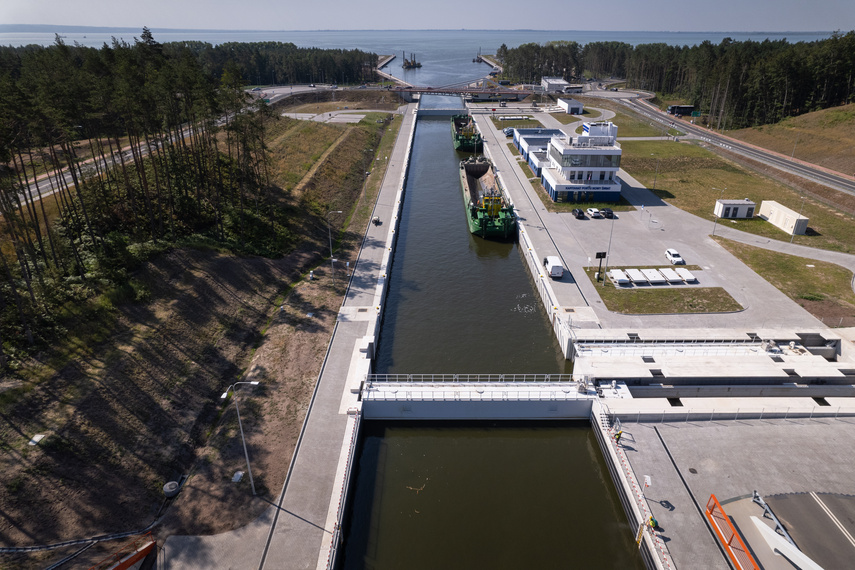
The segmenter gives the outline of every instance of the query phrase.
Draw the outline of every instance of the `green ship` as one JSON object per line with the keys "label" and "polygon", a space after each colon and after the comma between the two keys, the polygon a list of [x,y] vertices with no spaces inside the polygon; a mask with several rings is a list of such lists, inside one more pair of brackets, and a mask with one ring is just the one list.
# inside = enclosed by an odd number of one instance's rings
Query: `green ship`
{"label": "green ship", "polygon": [[474,121],[470,115],[454,115],[451,119],[454,144],[455,150],[476,153],[481,152],[483,148],[483,140],[481,135],[478,131]]}
{"label": "green ship", "polygon": [[497,178],[491,162],[482,157],[473,157],[460,163],[460,177],[464,204],[470,233],[488,239],[504,239],[515,238],[516,219],[512,208]]}

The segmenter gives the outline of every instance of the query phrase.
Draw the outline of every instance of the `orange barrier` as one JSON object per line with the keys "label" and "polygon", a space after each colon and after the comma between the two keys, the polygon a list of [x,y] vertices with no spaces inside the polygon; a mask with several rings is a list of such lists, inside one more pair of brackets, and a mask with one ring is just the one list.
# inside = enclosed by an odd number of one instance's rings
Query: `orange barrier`
{"label": "orange barrier", "polygon": [[148,555],[155,546],[155,542],[150,532],[137,537],[110,556],[90,568],[90,570],[99,570],[103,569],[118,570],[125,570],[144,558]]}
{"label": "orange barrier", "polygon": [[718,501],[713,493],[706,506],[705,514],[726,551],[731,561],[739,568],[743,570],[759,570],[758,566]]}

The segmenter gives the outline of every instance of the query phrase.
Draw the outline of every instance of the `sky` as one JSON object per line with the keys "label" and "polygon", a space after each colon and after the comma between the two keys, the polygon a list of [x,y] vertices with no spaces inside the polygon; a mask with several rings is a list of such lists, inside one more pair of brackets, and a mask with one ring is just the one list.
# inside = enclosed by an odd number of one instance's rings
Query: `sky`
{"label": "sky", "polygon": [[386,0],[344,1],[340,0],[0,0],[0,24],[37,24],[127,27],[239,30],[290,30],[495,29],[640,31],[855,31],[855,0],[724,0],[701,2],[686,0],[536,0],[529,2],[518,0],[497,0],[466,2],[455,0],[427,0],[415,3]]}

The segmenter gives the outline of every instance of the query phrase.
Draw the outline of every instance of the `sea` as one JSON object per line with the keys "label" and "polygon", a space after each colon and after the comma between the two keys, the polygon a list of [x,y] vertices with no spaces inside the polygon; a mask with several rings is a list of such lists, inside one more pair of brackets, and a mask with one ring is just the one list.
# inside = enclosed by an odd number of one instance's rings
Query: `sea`
{"label": "sea", "polygon": [[[157,42],[200,41],[216,45],[231,42],[289,42],[301,47],[355,49],[397,57],[384,70],[413,84],[422,85],[445,86],[467,81],[485,75],[484,65],[471,62],[478,54],[493,55],[502,44],[511,49],[527,43],[543,44],[552,41],[575,41],[582,45],[593,42],[616,41],[632,45],[660,43],[676,46],[691,46],[707,41],[718,44],[725,38],[740,41],[786,40],[792,43],[817,41],[829,38],[833,32],[688,32],[501,30],[380,30],[258,31],[168,29],[150,28]],[[100,48],[105,44],[111,44],[114,38],[131,43],[141,34],[142,29],[120,28],[47,27],[0,25],[0,46],[52,45],[58,33],[66,44]],[[422,69],[402,70],[401,61],[404,54],[422,63]]]}

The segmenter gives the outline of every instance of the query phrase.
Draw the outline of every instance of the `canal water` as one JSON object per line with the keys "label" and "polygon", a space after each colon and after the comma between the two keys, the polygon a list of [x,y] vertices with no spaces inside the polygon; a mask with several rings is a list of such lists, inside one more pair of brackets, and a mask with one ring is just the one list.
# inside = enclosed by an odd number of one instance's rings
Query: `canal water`
{"label": "canal water", "polygon": [[361,457],[357,471],[342,567],[347,570],[452,569],[644,568],[628,525],[593,433],[587,422],[506,422],[502,423],[386,422],[365,422]]}
{"label": "canal water", "polygon": [[[343,569],[562,568],[566,567],[639,568],[643,566],[589,422],[417,422],[364,421],[345,528]],[[458,173],[459,161],[467,156],[453,150],[449,117],[418,119],[396,250],[392,265],[375,371],[381,373],[570,373],[516,244],[487,241],[469,234]],[[460,105],[459,100],[431,96],[422,103],[432,107]]]}
{"label": "canal water", "polygon": [[[418,119],[395,256],[392,264],[387,298],[375,365],[376,373],[569,373],[569,364],[564,358],[519,252],[517,244],[484,240],[469,233],[459,178],[459,162],[469,155],[454,151],[449,116]],[[460,100],[447,97],[424,97],[436,101],[462,106]]]}

